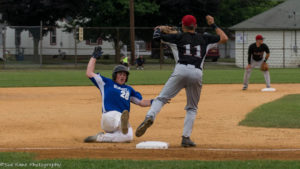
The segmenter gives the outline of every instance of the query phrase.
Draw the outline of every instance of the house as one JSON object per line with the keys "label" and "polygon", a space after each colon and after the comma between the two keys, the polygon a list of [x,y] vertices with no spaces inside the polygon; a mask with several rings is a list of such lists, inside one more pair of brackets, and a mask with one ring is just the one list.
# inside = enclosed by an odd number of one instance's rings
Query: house
{"label": "house", "polygon": [[[103,49],[104,55],[115,55],[115,51],[113,42],[109,41],[105,41],[100,38],[95,37],[94,39],[86,39],[82,41],[77,40],[77,44],[75,46],[75,38],[73,32],[67,32],[62,28],[57,27],[52,29],[40,40],[38,46],[39,52],[39,56],[43,56],[43,59],[48,58],[62,57],[67,56],[73,57],[76,55],[86,57],[84,56],[90,57],[93,51],[95,46],[101,45]],[[1,29],[0,38],[0,58],[3,58],[3,54],[5,51],[7,60],[26,60],[28,61],[33,60],[34,50],[34,43],[32,34],[27,30],[29,29],[40,28],[38,27],[20,27],[8,26],[0,25],[0,31]],[[141,43],[141,41],[136,41],[136,45],[138,45],[140,51],[136,53],[139,54],[150,55],[150,51],[146,49],[145,42]],[[20,34],[15,30],[18,28],[24,28]],[[121,50],[121,54],[126,54],[130,55],[130,53],[126,51]],[[44,26],[43,29],[47,29]]]}
{"label": "house", "polygon": [[242,22],[231,27],[231,29],[235,30],[235,38],[236,36],[235,45],[236,49],[235,54],[236,65],[239,67],[243,67],[247,66],[248,51],[248,47],[250,44],[255,42],[255,36],[259,34],[263,35],[265,43],[269,46],[271,54],[268,62],[270,67],[284,68],[287,67],[299,67],[300,63],[300,53],[299,49],[300,31],[300,0],[287,0],[282,3],[269,10],[262,13]]}

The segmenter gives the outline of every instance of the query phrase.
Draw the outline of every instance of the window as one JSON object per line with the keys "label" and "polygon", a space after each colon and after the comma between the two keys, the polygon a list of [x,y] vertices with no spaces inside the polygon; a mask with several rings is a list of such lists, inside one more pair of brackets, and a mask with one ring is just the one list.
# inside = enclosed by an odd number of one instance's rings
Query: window
{"label": "window", "polygon": [[86,44],[89,45],[102,45],[102,38],[100,37],[96,39],[92,39],[86,40]]}
{"label": "window", "polygon": [[53,28],[50,32],[50,44],[52,45],[56,45],[57,38],[56,35],[56,28]]}

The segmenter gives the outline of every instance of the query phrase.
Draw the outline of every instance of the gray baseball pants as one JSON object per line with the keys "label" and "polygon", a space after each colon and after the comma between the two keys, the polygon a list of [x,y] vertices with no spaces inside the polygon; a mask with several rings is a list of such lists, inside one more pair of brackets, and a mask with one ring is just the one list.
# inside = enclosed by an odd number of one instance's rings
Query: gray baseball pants
{"label": "gray baseball pants", "polygon": [[[251,62],[251,68],[245,70],[244,79],[244,84],[243,82],[244,87],[246,87],[247,89],[249,81],[251,75],[252,69],[253,68],[258,67],[260,68],[263,62],[263,58],[261,61],[256,61],[252,59]],[[271,81],[270,80],[270,76],[269,71],[263,71],[264,76],[266,84],[266,87],[269,88],[270,86]]]}
{"label": "gray baseball pants", "polygon": [[156,115],[160,112],[161,108],[172,98],[176,96],[180,91],[181,89],[185,88],[186,92],[187,102],[186,107],[185,105],[186,114],[184,122],[183,136],[188,137],[190,136],[193,128],[194,121],[196,117],[200,96],[202,85],[202,70],[198,69],[194,65],[190,65],[176,64],[174,71],[166,83],[158,97],[155,98],[152,104],[150,109],[147,114],[147,116],[152,116],[155,120]]}

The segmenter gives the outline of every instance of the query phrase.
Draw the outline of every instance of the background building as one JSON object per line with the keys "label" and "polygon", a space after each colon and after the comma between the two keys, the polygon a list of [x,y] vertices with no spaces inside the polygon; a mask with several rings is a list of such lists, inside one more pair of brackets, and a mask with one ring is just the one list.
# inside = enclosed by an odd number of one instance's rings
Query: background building
{"label": "background building", "polygon": [[271,51],[270,58],[268,62],[271,67],[298,67],[300,64],[300,53],[299,49],[300,31],[300,0],[288,0],[269,10],[251,18],[233,26],[230,28],[236,31],[235,34],[236,39],[235,42],[235,55],[236,65],[239,67],[243,67],[247,66],[248,48],[250,44],[255,42],[255,36],[260,33],[265,38],[264,41],[269,47]]}

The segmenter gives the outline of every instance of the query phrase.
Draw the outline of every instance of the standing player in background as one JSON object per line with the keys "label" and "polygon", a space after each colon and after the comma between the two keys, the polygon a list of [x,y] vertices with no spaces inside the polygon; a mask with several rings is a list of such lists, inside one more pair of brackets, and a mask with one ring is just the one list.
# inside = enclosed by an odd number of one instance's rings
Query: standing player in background
{"label": "standing player in background", "polygon": [[132,127],[130,127],[128,120],[129,120],[130,102],[143,107],[150,106],[152,102],[149,100],[143,100],[141,94],[133,89],[131,86],[125,85],[128,79],[129,73],[128,68],[122,65],[119,65],[114,68],[112,75],[112,79],[107,78],[99,74],[94,73],[96,59],[99,59],[102,54],[102,50],[101,47],[96,47],[87,67],[86,74],[94,84],[100,91],[102,96],[102,112],[101,128],[107,133],[101,132],[96,135],[87,137],[83,142],[130,142],[133,138],[133,134]]}
{"label": "standing player in background", "polygon": [[[270,52],[268,47],[264,42],[263,44],[263,39],[264,39],[262,35],[257,35],[256,38],[256,42],[251,44],[249,47],[248,52],[248,64],[245,71],[244,77],[243,90],[247,90],[249,81],[249,79],[251,75],[252,68],[257,67],[257,66],[260,67],[264,74],[265,81],[266,83],[266,87],[268,88],[272,87],[270,85],[270,75],[268,69],[267,61],[270,55]],[[266,55],[264,59],[264,56],[264,52],[266,52]]]}
{"label": "standing player in background", "polygon": [[186,88],[187,104],[185,108],[186,112],[186,115],[184,123],[181,146],[186,147],[192,147],[197,145],[191,141],[190,137],[197,112],[202,85],[202,74],[203,64],[208,47],[209,44],[217,43],[225,43],[228,38],[224,32],[215,25],[213,16],[206,16],[207,23],[216,31],[217,35],[204,34],[202,35],[195,32],[197,26],[197,22],[195,17],[191,15],[187,15],[182,18],[182,27],[183,33],[171,34],[161,34],[165,32],[166,26],[160,26],[156,27],[153,37],[155,39],[160,39],[168,43],[176,44],[177,48],[178,60],[173,72],[158,97],[155,98],[142,124],[136,129],[136,136],[138,137],[142,136],[153,123],[157,114],[158,114],[163,106],[172,98],[176,96],[181,89]]}

